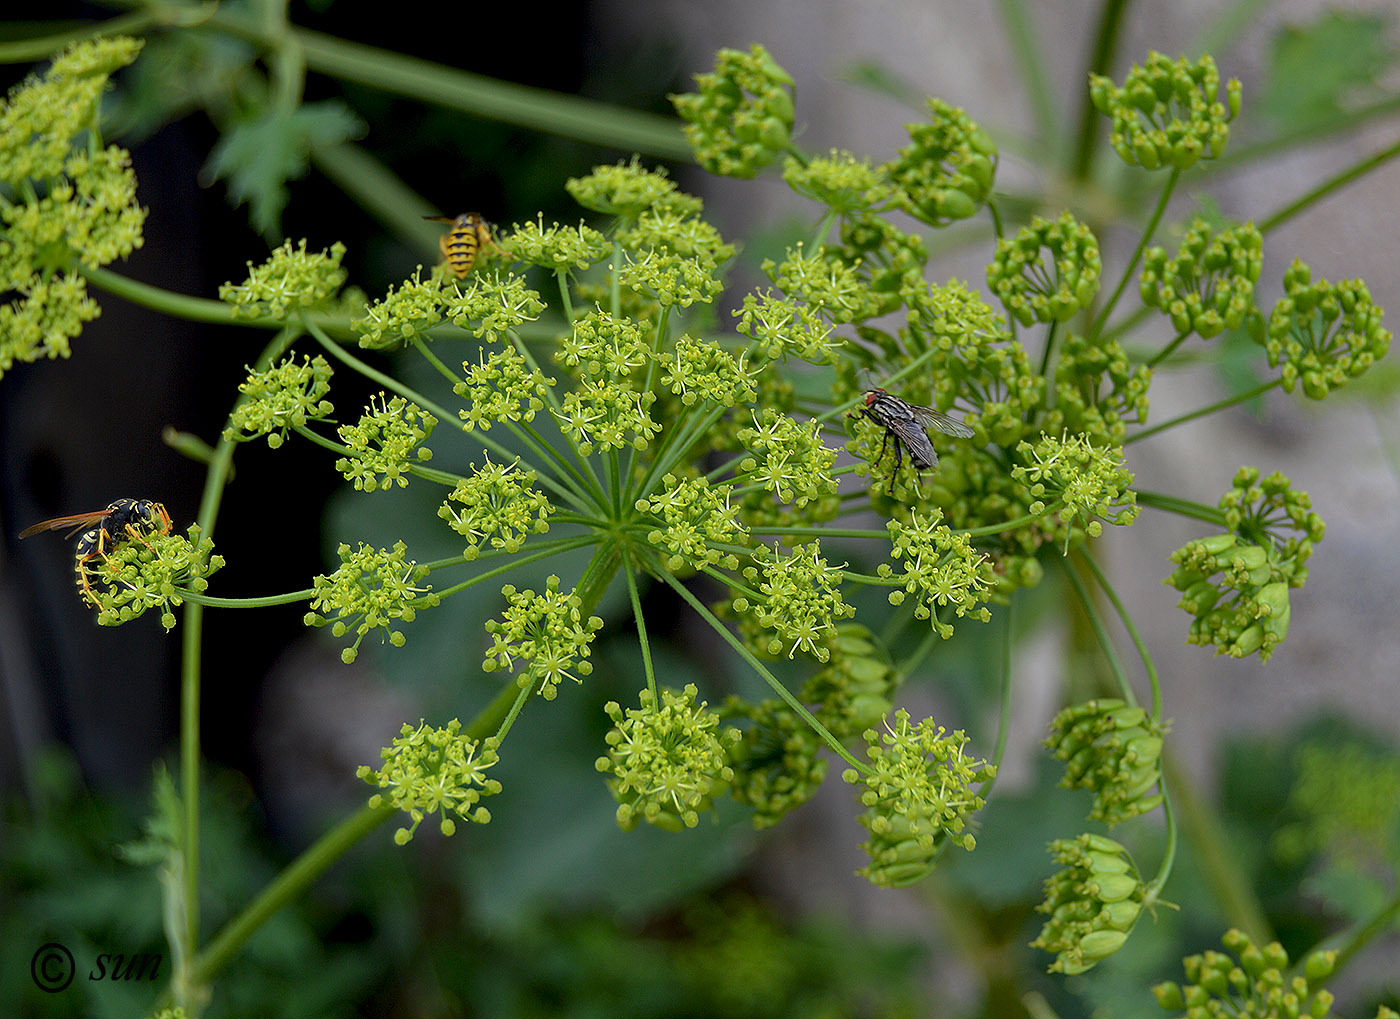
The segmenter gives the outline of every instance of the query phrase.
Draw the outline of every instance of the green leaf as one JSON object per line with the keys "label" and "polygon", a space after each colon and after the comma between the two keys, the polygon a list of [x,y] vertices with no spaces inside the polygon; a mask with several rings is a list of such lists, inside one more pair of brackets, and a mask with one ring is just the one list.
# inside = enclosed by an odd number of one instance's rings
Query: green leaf
{"label": "green leaf", "polygon": [[251,223],[262,233],[280,233],[280,215],[289,198],[285,182],[305,176],[312,149],[334,145],[363,135],[366,127],[338,100],[302,105],[294,111],[267,110],[254,117],[234,124],[222,137],[211,154],[205,171],[214,179],[228,178],[229,194],[235,204],[249,203]]}
{"label": "green leaf", "polygon": [[1347,106],[1379,90],[1378,80],[1396,63],[1397,52],[1390,40],[1392,17],[1386,13],[1362,14],[1332,11],[1306,26],[1285,26],[1275,37],[1260,107],[1266,115],[1294,130],[1325,122],[1344,112]]}

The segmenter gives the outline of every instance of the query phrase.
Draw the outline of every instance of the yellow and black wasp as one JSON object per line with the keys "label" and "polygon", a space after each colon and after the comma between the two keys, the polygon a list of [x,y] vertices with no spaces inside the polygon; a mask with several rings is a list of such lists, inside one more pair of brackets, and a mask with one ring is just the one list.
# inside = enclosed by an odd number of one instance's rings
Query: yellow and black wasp
{"label": "yellow and black wasp", "polygon": [[452,228],[440,237],[439,245],[442,255],[457,278],[464,279],[473,267],[480,251],[488,246],[505,253],[493,240],[490,225],[478,212],[468,212],[455,217],[425,216],[425,220],[450,224]]}
{"label": "yellow and black wasp", "polygon": [[887,443],[893,438],[895,457],[894,471],[890,477],[889,494],[893,496],[893,486],[903,459],[902,452],[906,449],[917,472],[938,467],[938,457],[925,430],[930,427],[950,436],[969,438],[975,434],[971,427],[933,408],[911,404],[879,388],[865,391],[863,404],[857,410],[883,430],[882,445],[874,463],[878,464],[883,459]]}
{"label": "yellow and black wasp", "polygon": [[72,528],[68,536],[82,532],[75,546],[75,572],[85,600],[92,605],[96,604],[89,575],[89,563],[100,557],[104,557],[119,545],[132,539],[147,544],[144,534],[158,531],[164,534],[170,533],[172,521],[163,504],[149,500],[117,499],[101,510],[50,519],[28,527],[18,537],[23,538],[45,531]]}

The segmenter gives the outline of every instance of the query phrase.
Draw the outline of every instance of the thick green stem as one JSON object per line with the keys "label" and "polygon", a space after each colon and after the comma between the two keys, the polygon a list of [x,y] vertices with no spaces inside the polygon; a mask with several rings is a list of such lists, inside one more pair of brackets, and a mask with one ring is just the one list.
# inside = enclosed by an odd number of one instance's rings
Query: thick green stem
{"label": "thick green stem", "polygon": [[1127,6],[1127,0],[1104,0],[1099,14],[1098,27],[1086,74],[1082,73],[1078,79],[1083,90],[1077,139],[1071,167],[1071,175],[1076,179],[1082,181],[1089,179],[1098,135],[1100,114],[1091,101],[1085,83],[1090,72],[1105,75],[1110,73],[1123,19]]}

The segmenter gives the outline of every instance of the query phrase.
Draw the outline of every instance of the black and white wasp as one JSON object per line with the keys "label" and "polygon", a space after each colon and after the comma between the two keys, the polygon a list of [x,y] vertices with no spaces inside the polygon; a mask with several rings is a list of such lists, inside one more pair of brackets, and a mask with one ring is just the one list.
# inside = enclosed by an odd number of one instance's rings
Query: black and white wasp
{"label": "black and white wasp", "polygon": [[891,497],[905,449],[917,472],[936,468],[939,461],[926,430],[931,427],[951,436],[970,439],[974,434],[973,428],[930,407],[911,404],[878,387],[865,392],[863,405],[857,410],[884,431],[879,454],[873,464],[878,464],[884,457],[887,443],[893,439],[895,455],[895,467],[890,479],[889,492]]}

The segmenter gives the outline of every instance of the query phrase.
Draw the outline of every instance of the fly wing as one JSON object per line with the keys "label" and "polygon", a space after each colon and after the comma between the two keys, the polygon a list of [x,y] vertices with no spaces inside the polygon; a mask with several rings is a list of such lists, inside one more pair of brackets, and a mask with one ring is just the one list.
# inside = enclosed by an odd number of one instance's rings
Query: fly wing
{"label": "fly wing", "polygon": [[889,421],[888,427],[904,445],[912,461],[918,469],[932,469],[938,467],[938,457],[922,424],[914,417]]}
{"label": "fly wing", "polygon": [[930,407],[909,405],[915,416],[922,424],[954,437],[969,438],[975,435],[974,429],[964,423]]}

